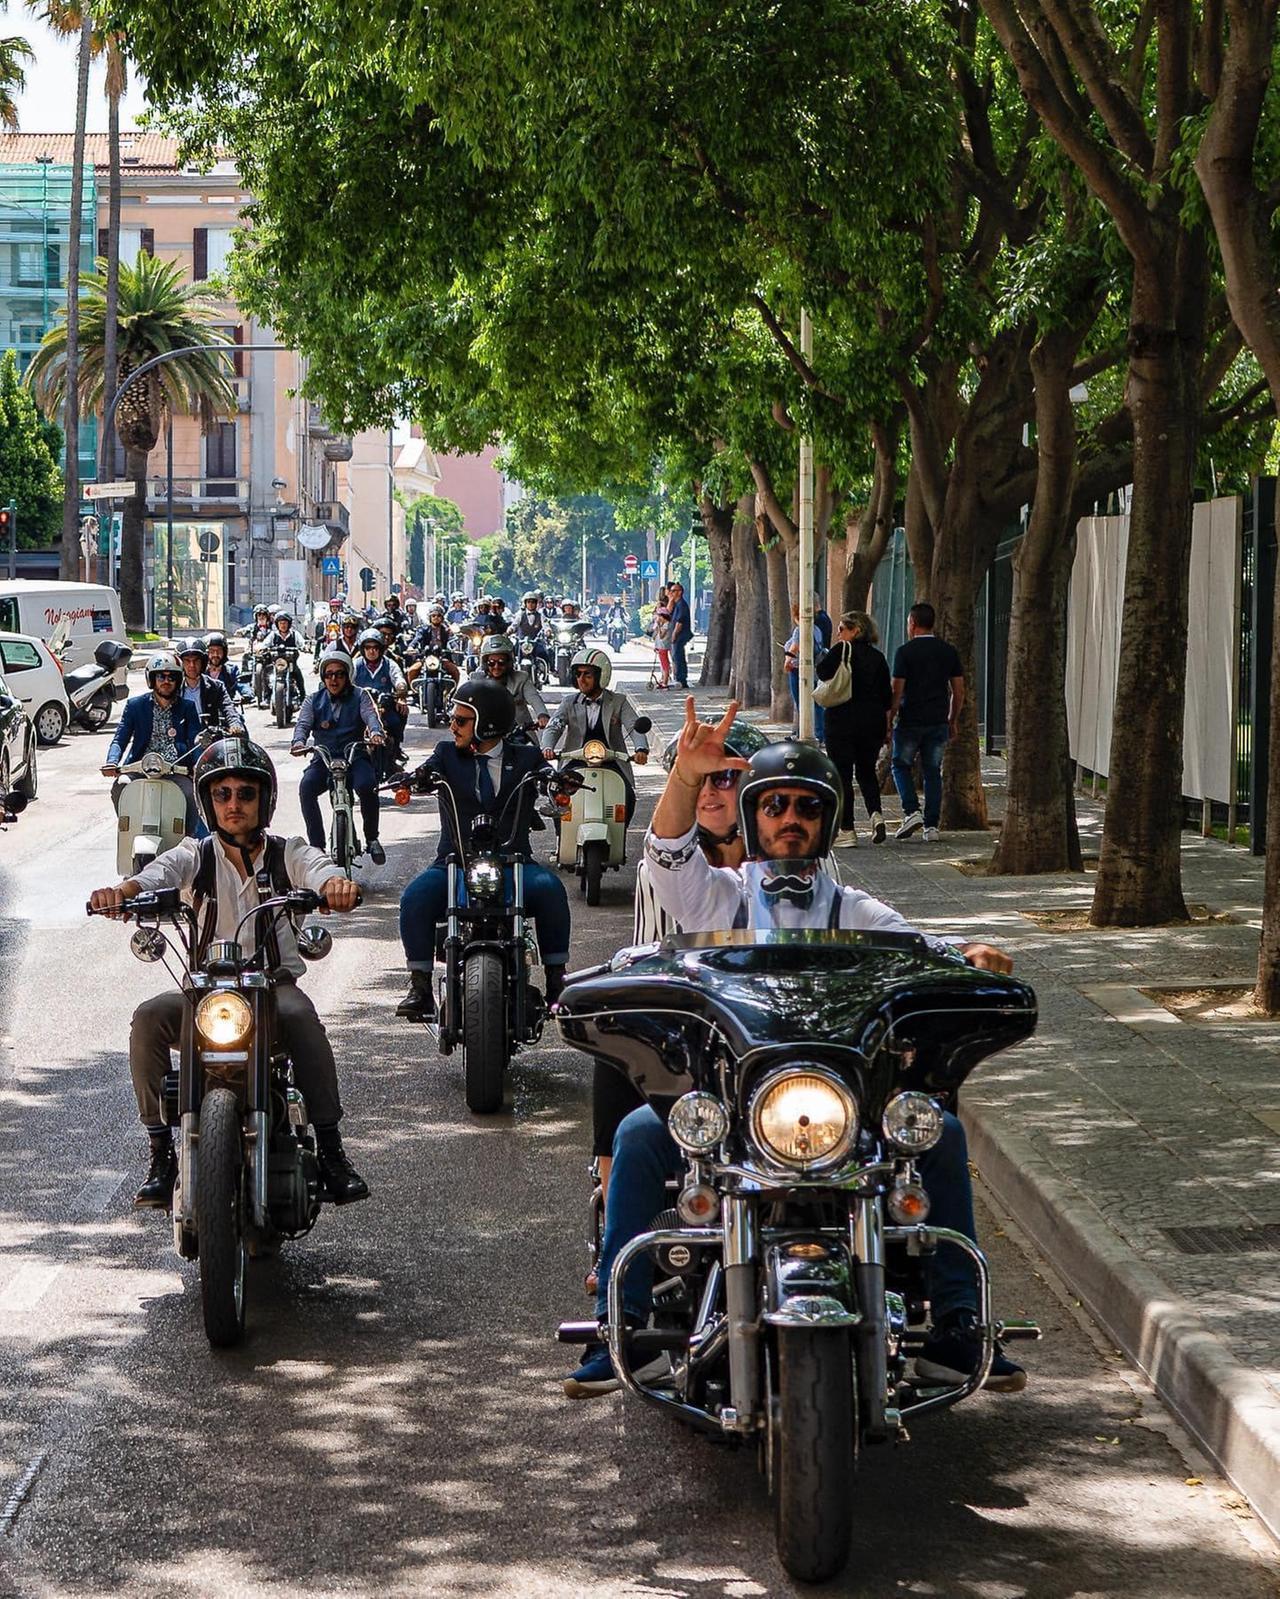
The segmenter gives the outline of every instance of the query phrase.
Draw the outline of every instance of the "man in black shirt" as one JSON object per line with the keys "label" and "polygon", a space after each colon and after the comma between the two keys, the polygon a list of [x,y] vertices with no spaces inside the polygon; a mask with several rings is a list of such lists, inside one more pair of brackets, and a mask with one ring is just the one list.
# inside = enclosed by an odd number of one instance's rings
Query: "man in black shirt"
{"label": "man in black shirt", "polygon": [[[920,601],[908,613],[908,642],[897,650],[892,669],[893,700],[891,714],[896,720],[893,736],[892,771],[905,818],[894,836],[906,840],[922,829],[925,841],[937,839],[941,805],[943,753],[949,740],[955,736],[965,692],[962,663],[954,646],[934,636],[935,613],[932,605]],[[917,755],[921,762],[924,791],[924,812],[920,811],[911,768]]]}

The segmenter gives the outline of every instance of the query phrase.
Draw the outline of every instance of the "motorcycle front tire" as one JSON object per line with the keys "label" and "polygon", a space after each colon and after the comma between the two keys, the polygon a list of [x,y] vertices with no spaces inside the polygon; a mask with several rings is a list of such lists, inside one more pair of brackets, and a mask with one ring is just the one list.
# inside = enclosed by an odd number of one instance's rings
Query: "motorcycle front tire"
{"label": "motorcycle front tire", "polygon": [[791,1329],[777,1330],[778,1391],[772,1425],[772,1466],[776,1548],[781,1565],[798,1581],[818,1584],[835,1576],[847,1563],[852,1535],[854,1474],[857,1461],[857,1412],[851,1344],[848,1333],[839,1329]]}
{"label": "motorcycle front tire", "polygon": [[330,851],[331,858],[345,876],[352,878],[352,862],[353,852],[350,827],[350,818],[345,812],[341,811],[334,814],[332,826],[332,841]]}
{"label": "motorcycle front tire", "polygon": [[273,698],[273,709],[277,727],[284,728],[287,724],[287,694],[283,685],[278,685],[275,690]]}
{"label": "motorcycle front tire", "polygon": [[427,702],[427,718],[429,727],[433,729],[443,725],[445,719],[444,712],[442,684],[437,683],[432,685],[428,691]]}
{"label": "motorcycle front tire", "polygon": [[239,1108],[234,1094],[227,1088],[213,1088],[206,1093],[200,1108],[199,1155],[196,1170],[196,1206],[203,1319],[208,1340],[216,1348],[238,1345],[244,1336],[247,1251],[245,1236],[245,1177]]}
{"label": "motorcycle front tire", "polygon": [[587,905],[591,907],[598,906],[600,902],[601,882],[607,854],[607,844],[602,841],[592,841],[583,846],[582,882]]}
{"label": "motorcycle front tire", "polygon": [[569,663],[567,660],[563,665],[559,666],[557,671],[559,685],[562,687],[567,687],[571,686],[571,672]]}
{"label": "motorcycle front tire", "polygon": [[461,1034],[465,1096],[467,1108],[475,1114],[486,1115],[500,1111],[503,1100],[505,1071],[508,1063],[507,1001],[504,965],[501,958],[494,950],[475,950],[464,959]]}

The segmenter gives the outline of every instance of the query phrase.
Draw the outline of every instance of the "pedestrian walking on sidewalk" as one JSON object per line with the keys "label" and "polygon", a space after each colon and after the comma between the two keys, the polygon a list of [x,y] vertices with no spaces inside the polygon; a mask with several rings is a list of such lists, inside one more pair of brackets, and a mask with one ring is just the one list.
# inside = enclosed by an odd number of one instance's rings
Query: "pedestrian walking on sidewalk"
{"label": "pedestrian walking on sidewalk", "polygon": [[888,662],[877,647],[879,636],[875,621],[865,612],[850,609],[841,615],[834,644],[815,665],[819,682],[830,682],[846,663],[849,670],[849,697],[825,708],[825,741],[827,752],[840,775],[844,793],[842,819],[835,847],[856,846],[854,778],[863,798],[875,843],[885,843],[886,830],[882,815],[877,763],[880,752],[890,736],[892,692]]}
{"label": "pedestrian walking on sidewalk", "polygon": [[670,585],[669,594],[671,608],[670,627],[670,655],[677,685],[683,689],[688,690],[688,669],[686,651],[692,635],[692,620],[690,608],[681,583],[675,582]]}
{"label": "pedestrian walking on sidewalk", "polygon": [[671,662],[670,639],[672,610],[667,588],[663,586],[659,591],[651,625],[652,640],[658,667],[661,674],[660,679],[654,686],[664,690],[670,686]]}
{"label": "pedestrian walking on sidewalk", "polygon": [[[899,841],[922,831],[926,841],[937,839],[941,808],[943,755],[948,742],[955,736],[965,696],[962,662],[954,647],[934,634],[935,610],[928,602],[917,602],[908,613],[908,641],[896,651],[892,674],[892,714],[895,721],[892,743],[892,773],[905,817],[895,836]],[[917,755],[921,763],[924,793],[923,815],[920,810],[912,770]]]}

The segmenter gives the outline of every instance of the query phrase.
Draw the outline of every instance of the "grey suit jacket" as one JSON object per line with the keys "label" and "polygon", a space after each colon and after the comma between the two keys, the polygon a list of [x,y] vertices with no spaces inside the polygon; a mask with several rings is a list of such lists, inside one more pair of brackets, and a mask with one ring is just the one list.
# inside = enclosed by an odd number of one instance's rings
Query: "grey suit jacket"
{"label": "grey suit jacket", "polygon": [[[599,697],[602,731],[606,743],[613,750],[624,753],[628,751],[628,735],[634,749],[648,751],[647,735],[634,731],[634,725],[640,713],[627,695],[606,688]],[[578,692],[566,696],[542,733],[541,742],[544,751],[553,751],[562,742],[565,749],[580,749],[588,737],[588,703],[584,695]]]}

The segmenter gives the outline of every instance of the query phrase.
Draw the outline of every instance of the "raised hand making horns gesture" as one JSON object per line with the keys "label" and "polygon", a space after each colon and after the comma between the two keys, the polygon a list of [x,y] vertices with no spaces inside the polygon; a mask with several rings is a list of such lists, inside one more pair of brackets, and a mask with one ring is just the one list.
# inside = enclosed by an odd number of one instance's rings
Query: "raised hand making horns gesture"
{"label": "raised hand making horns gesture", "polygon": [[696,718],[694,698],[688,697],[685,704],[685,722],[678,739],[672,770],[653,817],[653,832],[660,838],[680,837],[692,827],[696,818],[697,797],[706,776],[717,771],[747,769],[748,761],[727,751],[725,741],[737,715],[738,701],[731,701],[721,721],[712,724],[701,722]]}

